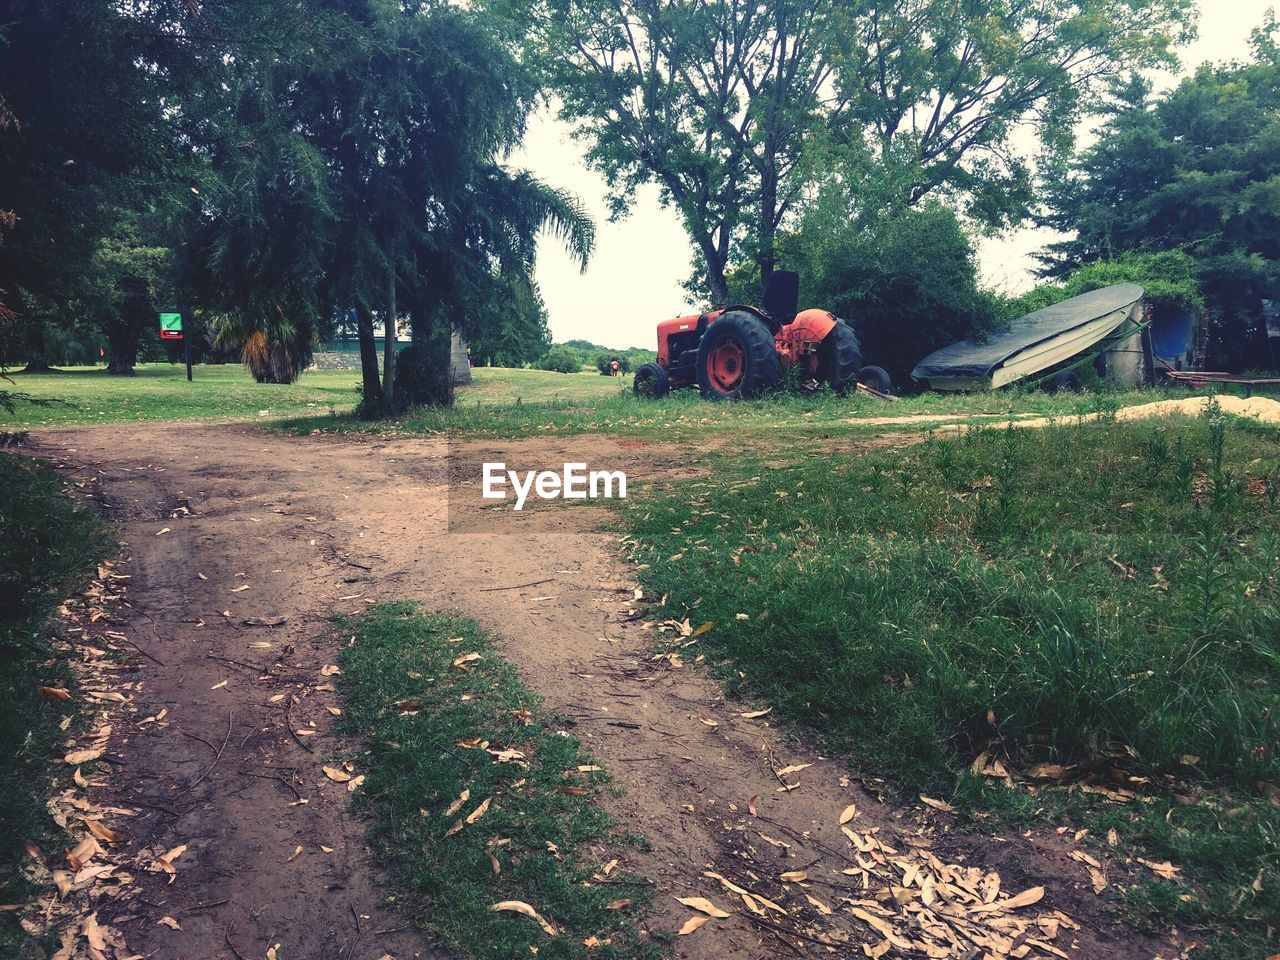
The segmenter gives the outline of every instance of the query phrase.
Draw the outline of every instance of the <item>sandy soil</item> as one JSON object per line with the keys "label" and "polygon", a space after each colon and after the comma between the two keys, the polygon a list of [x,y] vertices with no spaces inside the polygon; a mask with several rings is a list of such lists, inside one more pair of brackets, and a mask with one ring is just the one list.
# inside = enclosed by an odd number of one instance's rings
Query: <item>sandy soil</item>
{"label": "sandy soil", "polygon": [[[138,658],[138,716],[169,710],[164,722],[135,727],[118,742],[118,800],[147,810],[131,823],[130,846],[160,850],[189,843],[172,885],[160,874],[143,875],[144,898],[100,917],[122,926],[134,951],[159,958],[233,957],[259,958],[275,943],[289,959],[438,957],[428,939],[390,909],[342,786],[325,780],[320,766],[337,751],[328,707],[342,707],[321,669],[337,655],[324,618],[377,600],[412,599],[474,617],[499,635],[526,682],[562,713],[623,790],[607,802],[620,821],[652,844],[627,863],[657,887],[658,928],[673,930],[692,914],[675,897],[708,896],[734,913],[678,940],[678,957],[758,959],[823,948],[793,937],[784,942],[704,872],[713,871],[779,898],[778,872],[803,869],[815,883],[803,892],[838,905],[856,858],[837,821],[840,811],[858,806],[850,827],[906,848],[928,848],[945,861],[999,872],[1006,895],[1040,884],[1048,890],[1037,910],[1060,910],[1080,925],[1054,941],[1067,955],[1096,960],[1177,956],[1178,951],[1119,924],[1091,889],[1086,865],[1070,858],[1070,834],[982,837],[952,831],[947,815],[925,807],[890,808],[767,716],[748,720],[692,663],[653,660],[653,641],[639,621],[664,611],[638,609],[608,510],[578,504],[499,514],[479,499],[473,465],[491,458],[519,466],[578,460],[628,471],[635,484],[705,470],[694,454],[633,442],[572,438],[450,448],[442,441],[278,437],[239,426],[136,425],[88,430],[41,431],[27,448],[72,472],[119,525],[130,582],[129,637],[154,659]],[[854,943],[882,939],[848,917],[842,933],[825,920],[810,929]],[[155,924],[163,914],[179,919],[181,931]],[[279,627],[249,626],[245,620],[281,618]],[[782,777],[776,771],[802,763],[812,766]],[[1115,883],[1127,874],[1118,863],[1108,868]],[[219,744],[222,757],[199,783]]]}

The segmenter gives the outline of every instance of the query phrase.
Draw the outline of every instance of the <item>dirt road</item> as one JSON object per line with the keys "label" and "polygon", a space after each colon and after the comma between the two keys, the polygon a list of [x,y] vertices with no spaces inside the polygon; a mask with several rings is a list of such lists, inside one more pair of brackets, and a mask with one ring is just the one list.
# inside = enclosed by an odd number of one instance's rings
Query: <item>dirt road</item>
{"label": "dirt road", "polygon": [[[734,912],[677,941],[678,956],[756,959],[844,943],[838,955],[863,955],[853,944],[883,940],[873,927],[838,909],[841,899],[861,896],[868,882],[837,818],[853,804],[855,834],[899,857],[926,855],[982,878],[998,871],[1002,898],[1041,884],[1047,892],[1036,908],[1063,954],[1094,960],[1178,955],[1114,922],[1091,889],[1086,865],[1070,858],[1070,835],[975,837],[949,831],[947,816],[927,808],[890,809],[865,792],[839,763],[817,756],[769,717],[743,718],[752,705],[728,703],[695,664],[653,659],[653,640],[630,613],[636,607],[608,510],[577,504],[499,515],[481,509],[475,484],[456,485],[457,466],[492,458],[550,465],[580,459],[643,477],[699,469],[685,455],[598,438],[531,441],[450,449],[444,441],[278,437],[239,426],[138,425],[40,433],[27,448],[73,472],[119,525],[129,580],[129,637],[147,656],[138,655],[137,718],[164,717],[117,734],[118,803],[146,809],[130,823],[130,847],[161,852],[186,843],[174,883],[163,873],[142,875],[143,895],[115,913],[104,902],[99,913],[126,931],[131,949],[157,958],[262,957],[276,943],[285,958],[435,957],[429,938],[395,915],[364,847],[362,825],[347,814],[348,793],[320,773],[335,749],[330,708],[343,706],[322,670],[336,659],[325,618],[378,600],[411,599],[473,617],[502,637],[506,653],[553,710],[574,717],[574,729],[624,791],[609,802],[617,819],[652,845],[627,865],[656,884],[659,928],[673,930],[691,915],[674,897],[709,896]],[[805,871],[811,884],[786,896],[837,908],[835,919],[813,906],[803,934],[779,940],[771,912],[758,917],[706,871],[780,899],[779,873]],[[164,915],[178,919],[181,930],[156,923]]]}

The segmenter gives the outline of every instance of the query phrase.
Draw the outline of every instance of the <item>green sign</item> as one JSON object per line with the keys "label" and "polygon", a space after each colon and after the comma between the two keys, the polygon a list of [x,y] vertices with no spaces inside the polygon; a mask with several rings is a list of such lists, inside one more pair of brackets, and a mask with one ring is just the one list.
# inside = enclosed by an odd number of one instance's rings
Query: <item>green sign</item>
{"label": "green sign", "polygon": [[182,313],[178,312],[161,312],[159,316],[160,324],[160,335],[162,339],[181,339],[183,335]]}

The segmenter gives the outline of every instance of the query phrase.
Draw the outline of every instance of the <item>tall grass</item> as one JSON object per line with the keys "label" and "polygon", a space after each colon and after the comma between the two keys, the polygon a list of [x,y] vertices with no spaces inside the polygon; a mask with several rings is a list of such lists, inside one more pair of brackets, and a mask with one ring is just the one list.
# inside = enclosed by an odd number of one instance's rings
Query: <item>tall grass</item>
{"label": "tall grass", "polygon": [[1207,418],[1144,422],[1064,423],[1046,430],[984,429],[906,450],[803,458],[779,470],[757,463],[723,463],[709,482],[678,485],[629,507],[631,541],[649,587],[675,615],[716,624],[698,640],[731,689],[767,700],[869,773],[887,777],[904,790],[959,791],[972,799],[990,791],[966,781],[966,769],[983,750],[994,749],[1018,770],[1042,761],[1124,771],[1150,780],[1153,799],[1120,816],[1131,835],[1166,857],[1180,857],[1206,885],[1201,895],[1162,904],[1209,926],[1236,922],[1260,943],[1262,915],[1280,915],[1280,810],[1268,800],[1280,778],[1280,580],[1276,579],[1280,518],[1272,479],[1280,457],[1280,432],[1226,418],[1211,409]]}

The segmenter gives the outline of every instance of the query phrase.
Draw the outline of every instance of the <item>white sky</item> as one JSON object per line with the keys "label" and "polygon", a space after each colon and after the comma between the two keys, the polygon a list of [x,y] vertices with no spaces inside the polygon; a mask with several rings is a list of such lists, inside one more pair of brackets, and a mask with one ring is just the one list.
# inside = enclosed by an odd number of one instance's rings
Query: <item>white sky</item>
{"label": "white sky", "polygon": [[[579,338],[613,347],[654,347],[656,321],[684,313],[689,306],[680,284],[689,275],[694,251],[674,211],[660,207],[656,186],[642,187],[630,216],[616,223],[609,223],[604,180],[584,165],[581,146],[567,137],[568,127],[544,113],[532,119],[521,151],[510,160],[513,166],[526,166],[543,180],[576,192],[597,222],[596,251],[584,275],[550,236],[542,241],[535,274],[549,313],[551,331],[556,342]],[[1242,59],[1248,54],[1248,35],[1277,0],[1200,0],[1199,38],[1180,53],[1185,69],[1203,62]],[[979,243],[979,260],[984,284],[1014,293],[1034,284],[1032,253],[1054,236],[1050,232],[1025,227]],[[1171,74],[1156,79],[1159,87],[1173,83],[1177,75]]]}

